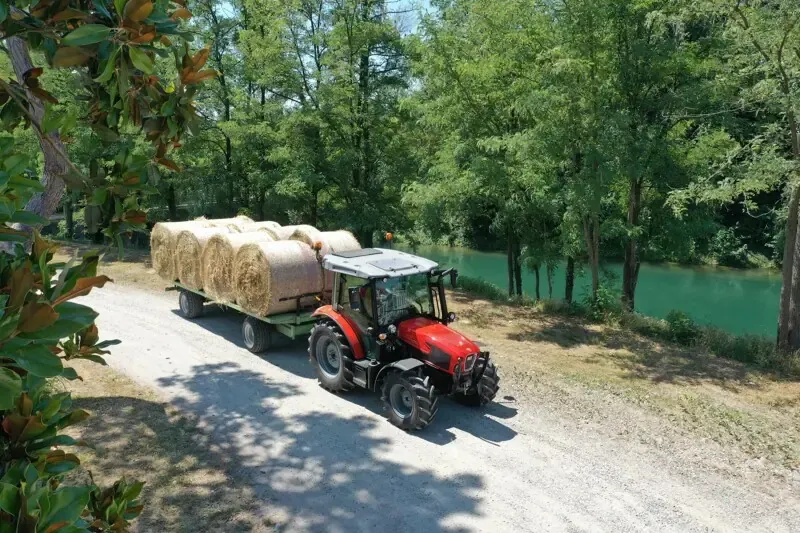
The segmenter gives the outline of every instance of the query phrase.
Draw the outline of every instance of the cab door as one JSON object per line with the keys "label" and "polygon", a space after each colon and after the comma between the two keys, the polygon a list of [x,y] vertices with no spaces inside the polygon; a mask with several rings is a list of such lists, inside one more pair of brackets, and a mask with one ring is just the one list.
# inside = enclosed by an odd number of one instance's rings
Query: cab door
{"label": "cab door", "polygon": [[374,284],[370,280],[351,275],[340,274],[336,299],[337,308],[340,312],[356,330],[359,334],[367,358],[377,359],[377,345],[375,337],[374,300],[373,294]]}

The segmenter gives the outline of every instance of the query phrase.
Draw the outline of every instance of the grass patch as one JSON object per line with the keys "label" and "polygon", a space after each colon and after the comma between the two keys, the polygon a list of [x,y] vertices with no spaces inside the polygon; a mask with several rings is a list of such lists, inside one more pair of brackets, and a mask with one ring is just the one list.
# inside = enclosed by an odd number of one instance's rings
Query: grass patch
{"label": "grass patch", "polygon": [[754,365],[760,368],[789,376],[800,376],[800,351],[790,354],[778,353],[774,339],[752,334],[738,335],[732,334],[715,327],[699,325],[683,311],[672,310],[664,320],[622,310],[616,295],[601,287],[597,301],[591,301],[567,303],[559,300],[541,300],[537,302],[527,297],[510,297],[498,286],[480,279],[459,276],[459,289],[472,296],[510,305],[531,307],[545,314],[578,317],[595,322],[615,325],[649,338],[704,350],[716,356]]}

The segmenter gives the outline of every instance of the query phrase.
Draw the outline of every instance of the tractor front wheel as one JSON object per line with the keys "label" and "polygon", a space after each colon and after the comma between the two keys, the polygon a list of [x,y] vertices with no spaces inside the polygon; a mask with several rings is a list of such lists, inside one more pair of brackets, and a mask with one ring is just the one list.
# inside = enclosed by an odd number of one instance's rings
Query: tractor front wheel
{"label": "tractor front wheel", "polygon": [[353,362],[350,349],[344,337],[331,321],[322,321],[315,325],[309,338],[309,346],[308,350],[311,362],[315,369],[320,386],[333,392],[349,390],[355,387],[353,380]]}
{"label": "tractor front wheel", "polygon": [[393,372],[387,376],[383,384],[382,399],[388,414],[389,421],[396,426],[405,430],[415,430],[425,428],[435,417],[438,410],[438,398],[435,393],[435,389],[428,376],[423,377],[415,372]]}
{"label": "tractor front wheel", "polygon": [[[461,404],[473,407],[479,407],[487,404],[494,399],[499,389],[499,377],[496,367],[492,361],[487,361],[486,367],[480,380],[468,390],[463,393],[458,393],[454,395],[454,399]],[[482,364],[479,360],[475,365]]]}

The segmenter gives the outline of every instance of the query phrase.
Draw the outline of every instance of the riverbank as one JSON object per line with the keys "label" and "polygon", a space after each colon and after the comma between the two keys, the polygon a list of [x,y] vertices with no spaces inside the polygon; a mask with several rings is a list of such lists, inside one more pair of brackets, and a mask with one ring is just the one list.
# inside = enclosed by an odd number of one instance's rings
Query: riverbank
{"label": "riverbank", "polygon": [[545,299],[537,301],[527,297],[509,297],[503,289],[484,280],[461,276],[459,284],[465,293],[499,303],[530,308],[547,315],[573,317],[619,328],[656,340],[706,352],[712,355],[752,365],[766,371],[775,372],[782,377],[800,377],[800,354],[777,354],[774,340],[764,336],[748,334],[736,335],[714,327],[699,325],[687,314],[676,310],[670,311],[665,319],[661,319],[624,311],[620,305],[617,295],[601,291],[597,301],[593,303],[574,302],[569,304],[562,301]]}

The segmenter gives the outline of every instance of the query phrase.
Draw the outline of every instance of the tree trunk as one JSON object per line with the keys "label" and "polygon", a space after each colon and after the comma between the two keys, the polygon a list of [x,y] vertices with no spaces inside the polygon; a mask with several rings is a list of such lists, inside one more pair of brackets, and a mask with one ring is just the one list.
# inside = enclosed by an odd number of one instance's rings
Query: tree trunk
{"label": "tree trunk", "polygon": [[584,237],[588,255],[591,273],[592,287],[592,300],[596,299],[599,286],[599,217],[595,214],[584,216],[583,221]]}
{"label": "tree trunk", "polygon": [[516,288],[516,295],[521,297],[523,293],[522,282],[522,269],[521,252],[519,240],[518,238],[515,238],[515,245],[514,264],[513,262],[514,269],[514,273]]}
{"label": "tree trunk", "polygon": [[71,195],[67,194],[64,199],[64,213],[66,229],[66,239],[72,239],[74,235],[74,225],[73,208],[73,204]]}
{"label": "tree trunk", "polygon": [[507,238],[507,259],[508,281],[508,293],[509,297],[514,296],[514,274],[515,272],[513,256],[514,257],[513,243],[510,231]]}
{"label": "tree trunk", "polygon": [[177,205],[174,184],[170,183],[168,187],[166,200],[169,213],[169,219],[173,221],[177,219],[178,215],[177,210]]}
{"label": "tree trunk", "polygon": [[[66,151],[62,143],[58,131],[46,135],[46,139],[40,134],[38,128],[34,128],[39,138],[39,143],[44,156],[44,170],[41,180],[45,190],[34,195],[24,209],[33,212],[48,219],[55,212],[65,189],[63,178],[69,171],[69,166],[65,157]],[[16,76],[20,84],[24,86],[23,79],[25,73],[33,68],[26,42],[18,37],[12,37],[7,40],[7,45]],[[44,116],[45,108],[43,102],[27,90],[27,96],[31,105],[30,111],[39,126]]]}
{"label": "tree trunk", "polygon": [[227,176],[228,209],[231,217],[236,215],[234,193],[234,177],[232,167],[232,146],[230,137],[225,134],[225,165]]}
{"label": "tree trunk", "polygon": [[548,298],[552,300],[553,296],[553,281],[555,266],[555,264],[551,262],[546,262],[546,272],[548,287]]}
{"label": "tree trunk", "polygon": [[[785,239],[782,270],[782,285],[780,301],[777,342],[778,348],[783,351],[795,351],[800,349],[800,319],[797,306],[800,299],[800,250],[798,226],[798,205],[800,201],[800,187],[792,184],[790,192],[789,207],[786,220]],[[790,130],[793,156],[796,163],[800,163],[800,133],[793,107],[789,105],[787,113],[787,118]],[[788,99],[791,93],[788,79],[784,72],[782,83],[782,90]]]}
{"label": "tree trunk", "polygon": [[[637,238],[634,234],[628,237],[624,252],[623,277],[622,283],[623,287],[622,301],[624,308],[629,311],[633,311],[635,306],[635,292],[638,279],[639,263],[637,245]],[[632,180],[629,195],[627,217],[627,222],[628,230],[635,232],[638,225],[641,206],[642,180],[639,177]]]}
{"label": "tree trunk", "polygon": [[310,208],[310,225],[316,227],[318,222],[318,202],[319,190],[315,187],[312,192],[312,200]]}
{"label": "tree trunk", "polygon": [[535,300],[538,301],[540,300],[540,265],[536,264],[533,269],[535,276]]}
{"label": "tree trunk", "polygon": [[565,279],[565,301],[568,303],[572,303],[573,299],[574,279],[575,273],[575,262],[573,256],[568,256],[567,261]]}

